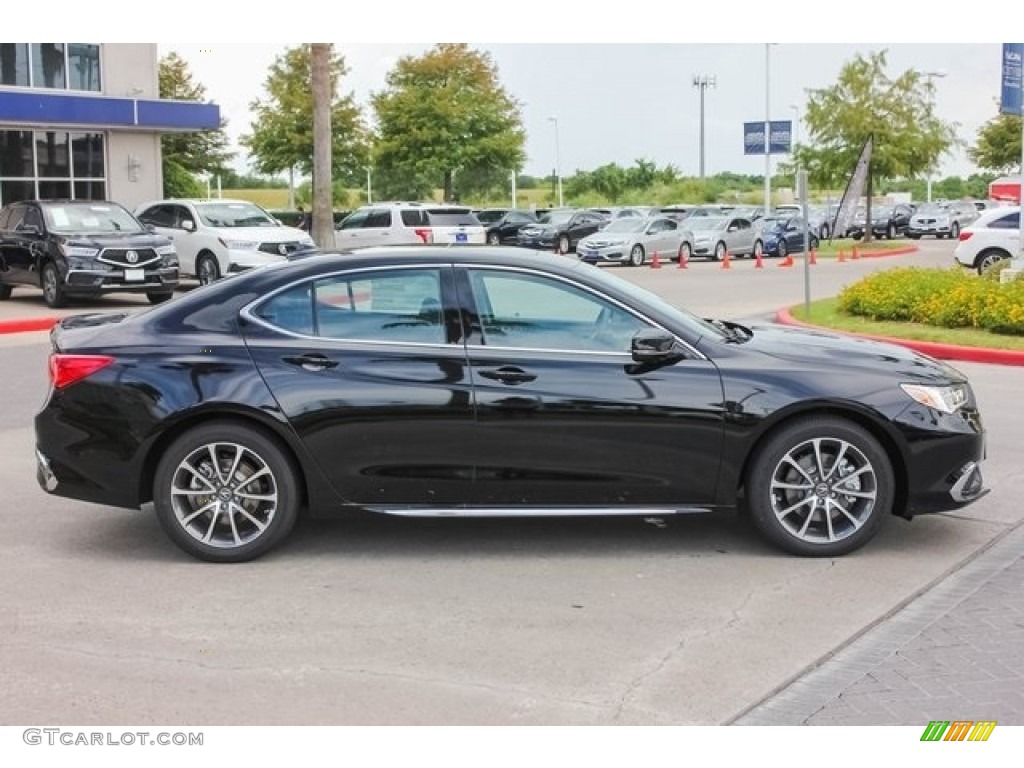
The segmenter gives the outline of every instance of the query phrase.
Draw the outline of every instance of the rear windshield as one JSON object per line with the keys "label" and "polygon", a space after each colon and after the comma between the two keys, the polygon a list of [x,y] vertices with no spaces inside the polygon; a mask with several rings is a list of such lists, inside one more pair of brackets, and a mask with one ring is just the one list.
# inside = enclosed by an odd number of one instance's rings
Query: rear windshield
{"label": "rear windshield", "polygon": [[428,210],[430,222],[433,226],[480,226],[480,222],[474,214],[469,210],[462,211],[458,210]]}

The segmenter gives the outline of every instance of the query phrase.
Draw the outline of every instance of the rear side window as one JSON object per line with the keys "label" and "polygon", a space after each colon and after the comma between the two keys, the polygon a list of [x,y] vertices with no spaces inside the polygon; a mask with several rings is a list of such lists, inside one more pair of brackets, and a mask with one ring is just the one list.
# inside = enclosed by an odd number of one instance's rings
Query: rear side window
{"label": "rear side window", "polygon": [[442,210],[432,210],[428,211],[430,224],[434,226],[481,226],[479,219],[469,210],[462,211]]}
{"label": "rear side window", "polygon": [[1020,212],[1016,211],[996,218],[989,223],[988,227],[996,229],[1020,229]]}
{"label": "rear side window", "polygon": [[427,219],[425,211],[417,209],[406,209],[401,211],[401,219],[404,226],[409,227],[419,227],[428,225]]}

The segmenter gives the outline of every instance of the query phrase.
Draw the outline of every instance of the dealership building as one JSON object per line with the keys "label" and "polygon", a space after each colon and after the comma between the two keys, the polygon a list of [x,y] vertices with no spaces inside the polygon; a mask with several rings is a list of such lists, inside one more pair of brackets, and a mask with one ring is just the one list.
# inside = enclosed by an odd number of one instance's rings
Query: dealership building
{"label": "dealership building", "polygon": [[220,108],[212,104],[159,99],[157,44],[0,43],[0,205],[24,199],[110,199],[131,209],[142,202],[163,197],[160,135],[170,131],[193,132],[220,127]]}

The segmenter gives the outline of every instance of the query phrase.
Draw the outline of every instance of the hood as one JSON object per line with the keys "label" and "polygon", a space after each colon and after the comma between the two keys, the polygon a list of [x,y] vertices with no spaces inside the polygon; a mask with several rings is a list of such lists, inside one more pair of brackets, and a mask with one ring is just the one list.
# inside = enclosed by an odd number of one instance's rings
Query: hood
{"label": "hood", "polygon": [[155,248],[173,244],[171,239],[165,236],[144,231],[142,232],[110,232],[96,233],[84,232],[60,233],[59,237],[70,245],[90,247],[99,249],[106,248]]}
{"label": "hood", "polygon": [[281,226],[282,227],[259,227],[217,228],[216,231],[219,237],[230,240],[254,241],[268,243],[278,243],[283,242],[306,241],[310,240],[309,235],[305,232],[297,228]]}
{"label": "hood", "polygon": [[804,366],[826,365],[830,370],[849,368],[861,371],[869,369],[879,373],[888,373],[904,377],[909,381],[942,383],[965,382],[966,377],[950,365],[913,350],[895,344],[819,330],[769,324],[750,326],[754,336],[740,346],[783,361]]}

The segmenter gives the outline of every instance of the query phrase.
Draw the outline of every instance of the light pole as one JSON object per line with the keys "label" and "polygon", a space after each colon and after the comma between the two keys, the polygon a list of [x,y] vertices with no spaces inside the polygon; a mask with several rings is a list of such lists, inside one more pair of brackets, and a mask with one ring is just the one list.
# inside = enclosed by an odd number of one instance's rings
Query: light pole
{"label": "light pole", "polygon": [[555,148],[555,169],[557,188],[558,204],[559,208],[564,206],[562,179],[560,163],[559,125],[557,116],[548,116],[547,120],[553,122],[554,126]]}
{"label": "light pole", "polygon": [[[931,113],[931,106],[934,96],[934,84],[933,80],[936,78],[944,78],[947,73],[941,69],[936,71],[920,72],[919,74],[927,80],[927,87],[929,94],[929,103],[928,108]],[[933,167],[929,167],[927,175],[926,198],[926,202],[932,202],[932,185]]]}
{"label": "light pole", "polygon": [[798,142],[801,116],[800,115],[800,107],[795,104],[791,104],[790,107],[794,112],[795,117],[794,117],[792,137],[792,148],[791,153],[795,153],[795,149]]}
{"label": "light pole", "polygon": [[765,167],[764,188],[764,216],[770,215],[771,185],[770,138],[771,131],[770,118],[770,53],[771,43],[765,43],[765,114],[764,137],[764,163]]}
{"label": "light pole", "polygon": [[699,106],[699,173],[701,178],[705,178],[705,91],[709,88],[714,88],[716,84],[715,76],[711,75],[693,75],[693,87],[698,88],[700,93]]}

